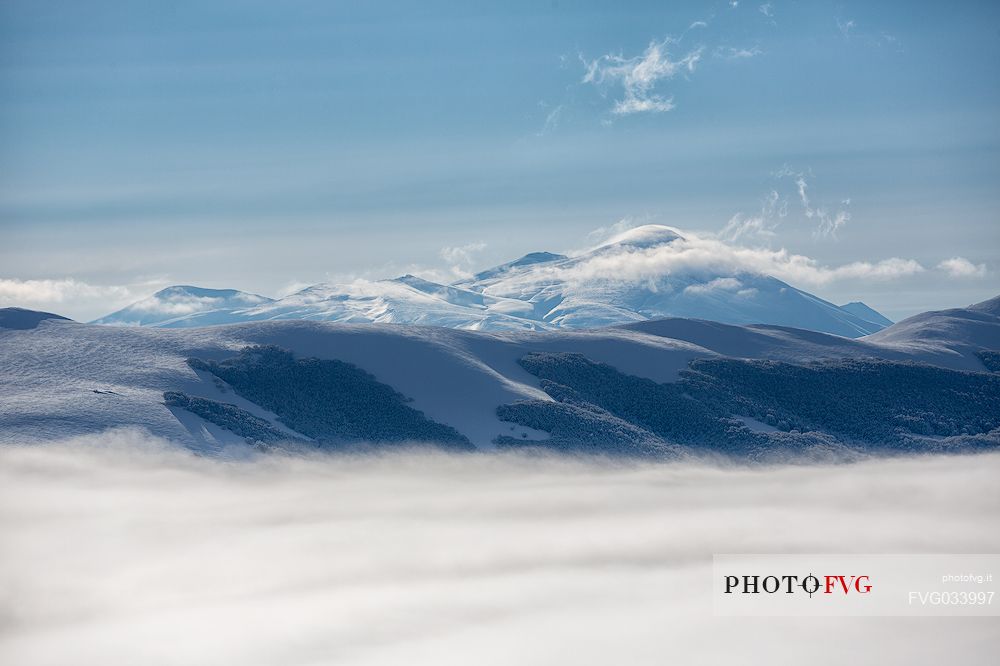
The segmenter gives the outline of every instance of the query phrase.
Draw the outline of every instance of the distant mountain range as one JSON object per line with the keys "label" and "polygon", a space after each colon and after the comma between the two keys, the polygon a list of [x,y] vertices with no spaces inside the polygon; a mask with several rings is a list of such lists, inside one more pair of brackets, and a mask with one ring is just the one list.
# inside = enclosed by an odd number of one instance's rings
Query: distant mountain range
{"label": "distant mountain range", "polygon": [[[137,428],[204,453],[219,454],[253,448],[332,449],[397,446],[421,441],[455,449],[542,447],[565,451],[662,457],[709,453],[757,459],[867,455],[874,452],[982,450],[1000,447],[1000,297],[970,307],[920,314],[860,340],[771,324],[738,326],[697,319],[666,318],[588,330],[480,332],[433,326],[388,326],[291,320],[254,322],[198,328],[121,327],[81,324],[48,314],[15,309],[0,310],[0,443],[43,442],[122,427]],[[496,284],[517,277],[508,266],[469,280],[470,285]],[[448,303],[478,292],[453,286],[434,301]],[[198,298],[242,299],[241,295],[195,292]],[[541,264],[566,261],[542,257]]]}
{"label": "distant mountain range", "polygon": [[661,250],[672,251],[685,246],[685,237],[675,229],[656,224],[632,229],[587,252],[572,257],[538,251],[450,284],[441,284],[410,275],[379,281],[359,281],[343,284],[317,284],[277,300],[229,289],[218,290],[187,286],[173,286],[94,322],[98,324],[182,328],[256,321],[298,319],[335,322],[416,324],[485,331],[583,329],[670,317],[696,318],[734,324],[767,324],[798,327],[853,338],[875,333],[893,322],[859,301],[841,307],[794,287],[774,277],[747,270],[699,266],[688,266],[631,271],[632,266],[642,268]]}

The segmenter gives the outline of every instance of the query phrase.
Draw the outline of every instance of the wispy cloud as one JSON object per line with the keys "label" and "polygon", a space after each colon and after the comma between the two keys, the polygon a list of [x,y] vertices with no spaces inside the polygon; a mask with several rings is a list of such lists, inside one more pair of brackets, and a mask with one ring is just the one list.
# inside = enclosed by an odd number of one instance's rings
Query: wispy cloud
{"label": "wispy cloud", "polygon": [[445,247],[440,250],[440,255],[449,265],[448,269],[452,279],[468,277],[472,274],[470,268],[474,262],[474,257],[486,248],[486,243],[481,241],[475,241],[459,246],[451,246]]}
{"label": "wispy cloud", "polygon": [[[820,238],[836,238],[837,231],[843,227],[851,218],[850,212],[844,208],[831,212],[825,208],[813,206],[807,192],[809,184],[804,173],[795,173],[787,172],[785,175],[794,177],[799,199],[806,217],[816,221],[817,225],[813,236]],[[840,202],[845,207],[850,204],[850,199],[845,199]]]}
{"label": "wispy cloud", "polygon": [[[610,53],[591,59],[579,54],[584,70],[581,83],[594,86],[606,97],[610,90],[621,92],[613,97],[611,116],[625,116],[644,113],[655,114],[673,110],[676,106],[674,95],[667,88],[667,83],[678,78],[691,76],[699,68],[706,57],[712,57],[721,61],[747,60],[763,53],[758,45],[748,46],[735,45],[721,33],[725,22],[714,15],[708,18],[691,22],[683,31],[650,41],[643,52],[637,55],[627,56],[622,53]],[[606,117],[603,122],[610,125],[610,120]],[[735,9],[739,4],[735,2],[730,5]]]}
{"label": "wispy cloud", "polygon": [[856,20],[850,19],[836,18],[835,22],[838,30],[845,41],[872,46],[893,48],[898,51],[902,51],[902,44],[898,37],[884,30],[874,30],[860,29]]}
{"label": "wispy cloud", "polygon": [[971,278],[984,277],[989,273],[986,264],[975,264],[967,259],[962,257],[954,257],[941,261],[937,266],[938,269],[944,271],[954,278]]}
{"label": "wispy cloud", "polygon": [[736,241],[746,237],[773,237],[780,221],[788,215],[788,199],[780,196],[776,190],[771,190],[763,200],[760,210],[757,214],[747,215],[741,212],[734,215],[719,234],[722,239]]}
{"label": "wispy cloud", "polygon": [[615,102],[612,113],[622,115],[644,112],[665,112],[674,108],[673,98],[654,92],[660,82],[672,79],[680,73],[693,72],[701,59],[704,48],[698,46],[677,59],[671,55],[670,48],[676,46],[679,41],[669,37],[663,40],[651,42],[642,55],[627,58],[621,55],[607,54],[588,62],[584,60],[586,69],[582,82],[599,86],[620,85],[625,96]]}
{"label": "wispy cloud", "polygon": [[849,38],[857,25],[854,20],[842,20],[838,18],[836,22],[838,29],[845,38]]}
{"label": "wispy cloud", "polygon": [[[789,214],[789,198],[796,200],[798,207],[805,219],[814,223],[813,237],[820,239],[836,238],[838,233],[851,219],[849,208],[851,202],[850,198],[842,198],[834,209],[823,206],[814,205],[809,193],[809,173],[792,170],[786,165],[773,174],[784,194],[773,188],[765,198],[759,211],[754,214],[737,213],[732,216],[720,233],[720,237],[729,240],[739,240],[743,238],[774,236],[778,227]],[[789,194],[787,185],[780,185],[790,180],[794,191]]]}
{"label": "wispy cloud", "polygon": [[696,294],[705,294],[714,291],[739,291],[743,286],[742,282],[735,278],[717,278],[708,282],[700,284],[690,285],[684,289],[685,293]]}
{"label": "wispy cloud", "polygon": [[720,46],[715,49],[714,53],[716,57],[735,60],[752,58],[760,55],[764,52],[760,48],[756,46],[748,48],[742,47]]}
{"label": "wispy cloud", "polygon": [[614,223],[606,226],[602,226],[590,231],[587,235],[587,240],[591,247],[597,247],[634,228],[647,224],[653,224],[652,218],[627,216]]}
{"label": "wispy cloud", "polygon": [[548,111],[546,115],[543,127],[539,134],[546,133],[554,129],[559,125],[565,106],[564,104],[558,104]]}

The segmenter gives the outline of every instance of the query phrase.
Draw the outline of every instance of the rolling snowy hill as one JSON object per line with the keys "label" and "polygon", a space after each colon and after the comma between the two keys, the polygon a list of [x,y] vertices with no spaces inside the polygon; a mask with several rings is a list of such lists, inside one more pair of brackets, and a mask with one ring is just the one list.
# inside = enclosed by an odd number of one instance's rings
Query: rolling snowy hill
{"label": "rolling snowy hill", "polygon": [[734,324],[767,324],[798,327],[854,338],[878,331],[891,322],[861,302],[839,307],[773,277],[739,266],[705,263],[700,251],[675,229],[649,224],[628,231],[591,250],[572,257],[538,251],[446,286],[411,275],[388,280],[316,285],[277,300],[230,290],[210,290],[191,287],[172,287],[93,323],[136,325],[176,328],[256,321],[294,319],[357,323],[365,322],[419,324],[470,330],[529,330],[584,329],[669,317],[698,318]]}
{"label": "rolling snowy hill", "polygon": [[919,315],[859,341],[802,329],[764,325],[738,326],[693,319],[652,320],[596,330],[478,332],[434,326],[391,326],[300,321],[271,321],[188,329],[98,326],[39,316],[33,328],[16,325],[26,317],[0,311],[0,340],[0,442],[43,441],[119,427],[138,427],[198,450],[215,451],[250,443],[330,447],[432,441],[460,448],[533,445],[606,453],[666,456],[697,450],[759,456],[777,451],[960,450],[1000,445],[1000,373],[990,372],[1000,354],[1000,316],[996,299],[970,308]]}
{"label": "rolling snowy hill", "polygon": [[274,301],[266,297],[230,289],[209,289],[185,285],[178,285],[161,290],[149,297],[93,322],[99,324],[140,326],[180,327],[229,323],[239,320],[239,312]]}

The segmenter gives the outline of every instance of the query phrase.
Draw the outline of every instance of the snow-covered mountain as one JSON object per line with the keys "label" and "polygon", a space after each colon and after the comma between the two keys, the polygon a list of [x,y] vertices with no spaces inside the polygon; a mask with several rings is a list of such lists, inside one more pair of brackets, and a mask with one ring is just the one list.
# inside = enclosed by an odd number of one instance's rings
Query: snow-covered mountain
{"label": "snow-covered mountain", "polygon": [[[240,319],[239,313],[260,305],[273,302],[270,298],[231,289],[210,289],[185,285],[179,285],[166,288],[123,309],[94,321],[97,324],[179,327],[231,323]],[[193,316],[198,320],[195,324]]]}
{"label": "snow-covered mountain", "polygon": [[104,324],[132,324],[175,328],[252,321],[294,319],[359,323],[365,322],[419,324],[471,330],[527,330],[584,329],[669,317],[697,318],[735,324],[768,324],[797,327],[849,337],[859,337],[883,329],[889,321],[861,302],[839,307],[771,276],[737,265],[715,262],[674,228],[650,224],[626,232],[586,252],[571,257],[538,251],[446,286],[411,275],[388,280],[315,285],[275,301],[243,292],[174,287],[94,322]]}
{"label": "snow-covered mountain", "polygon": [[865,320],[884,327],[891,326],[894,322],[864,303],[859,301],[854,301],[841,306],[840,309],[845,311]]}
{"label": "snow-covered mountain", "polygon": [[906,319],[865,339],[877,344],[887,344],[920,355],[952,355],[967,358],[980,358],[982,349],[995,350],[1000,344],[1000,296],[963,308],[925,312]]}
{"label": "snow-covered mountain", "polygon": [[37,311],[16,307],[0,308],[0,329],[21,330],[33,329],[37,327],[39,323],[47,319],[68,320],[67,318],[52,313]]}
{"label": "snow-covered mountain", "polygon": [[[304,321],[271,321],[186,329],[96,326],[50,317],[0,312],[0,348],[0,442],[44,441],[120,427],[137,427],[201,451],[217,451],[251,442],[336,447],[362,441],[389,444],[418,440],[476,449],[530,445],[605,453],[674,456],[705,449],[758,457],[773,452],[891,449],[956,450],[1000,446],[1000,302],[996,299],[969,308],[919,315],[859,341],[801,329],[765,325],[737,326],[702,320],[664,319],[584,331],[465,331],[436,326],[384,326]],[[460,301],[474,290],[445,295]]]}

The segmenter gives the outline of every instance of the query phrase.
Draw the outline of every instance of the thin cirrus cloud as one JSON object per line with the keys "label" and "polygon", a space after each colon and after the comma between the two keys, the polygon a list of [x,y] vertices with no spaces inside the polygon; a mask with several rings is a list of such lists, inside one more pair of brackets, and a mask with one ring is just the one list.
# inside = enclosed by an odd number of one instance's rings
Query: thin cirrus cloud
{"label": "thin cirrus cloud", "polygon": [[729,59],[742,59],[751,58],[762,54],[763,52],[760,48],[756,46],[748,48],[740,48],[729,46],[721,46],[716,48],[714,52],[716,56]]}
{"label": "thin cirrus cloud", "polygon": [[628,58],[621,55],[607,54],[586,63],[586,71],[581,82],[595,85],[602,88],[613,85],[620,85],[624,96],[614,102],[612,113],[616,115],[626,115],[644,112],[658,113],[672,110],[675,106],[673,97],[665,97],[654,90],[661,81],[669,80],[683,72],[693,72],[702,56],[703,47],[696,47],[675,60],[669,49],[679,41],[669,37],[663,40],[651,42],[642,55]]}
{"label": "thin cirrus cloud", "polygon": [[689,32],[696,31],[700,34],[713,28],[708,20],[693,21],[678,37],[668,36],[659,40],[652,40],[641,54],[629,57],[622,54],[608,53],[593,59],[581,58],[585,71],[580,83],[593,85],[605,96],[610,89],[621,89],[611,108],[612,115],[621,116],[643,113],[661,113],[673,110],[676,106],[673,95],[662,90],[665,83],[678,77],[692,75],[707,54],[722,60],[742,60],[755,57],[764,52],[757,46],[747,47],[725,44],[721,37],[716,37],[717,44],[711,44],[711,36],[693,47],[681,47]]}
{"label": "thin cirrus cloud", "polygon": [[[720,237],[734,241],[744,238],[763,237],[773,237],[778,227],[789,215],[790,198],[796,200],[804,218],[814,224],[813,237],[819,239],[837,239],[837,234],[851,219],[849,208],[851,202],[849,198],[840,200],[839,205],[831,209],[825,206],[813,204],[809,194],[810,183],[807,179],[808,172],[797,172],[785,166],[774,174],[780,183],[766,195],[762,202],[760,210],[754,214],[737,213],[730,219],[720,233]],[[793,194],[778,192],[783,188],[782,182],[791,179],[795,188]]]}

